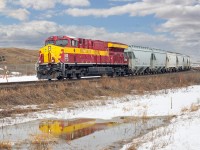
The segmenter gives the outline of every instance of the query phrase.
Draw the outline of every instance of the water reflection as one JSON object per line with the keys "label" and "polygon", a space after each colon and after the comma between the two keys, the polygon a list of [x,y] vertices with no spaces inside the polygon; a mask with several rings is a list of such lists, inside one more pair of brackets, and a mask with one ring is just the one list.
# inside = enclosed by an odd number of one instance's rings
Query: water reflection
{"label": "water reflection", "polygon": [[125,134],[129,130],[133,130],[135,134],[139,132],[140,133],[144,129],[149,129],[155,126],[156,127],[164,123],[163,121],[165,121],[169,118],[163,117],[148,117],[142,118],[130,116],[131,117],[117,117],[110,120],[94,119],[90,119],[82,118],[74,120],[44,120],[40,122],[39,126],[39,130],[43,132],[44,133],[48,133],[58,137],[67,141],[71,141],[94,133],[98,131],[105,130],[119,126],[123,125],[128,124],[132,126],[131,129],[127,128],[126,130],[125,128]]}
{"label": "water reflection", "polygon": [[39,128],[42,132],[47,133],[54,134],[52,135],[59,136],[67,140],[68,141],[80,138],[81,137],[83,137],[93,133],[97,131],[106,129],[120,124],[121,123],[107,121],[95,119],[79,119],[75,120],[52,120],[42,121],[39,126]]}
{"label": "water reflection", "polygon": [[30,145],[33,146],[43,146],[50,143],[51,149],[55,150],[60,149],[74,149],[78,150],[84,149],[91,150],[98,149],[102,149],[110,145],[114,145],[116,147],[113,149],[119,149],[121,145],[119,145],[116,148],[118,142],[123,140],[132,140],[133,138],[149,132],[150,131],[160,126],[166,125],[170,119],[170,117],[163,116],[159,117],[134,117],[132,116],[128,117],[116,117],[109,120],[96,119],[90,118],[82,118],[70,120],[58,120],[54,119],[44,120],[40,120],[19,124],[10,126],[6,126],[1,128],[0,141],[7,141],[15,143],[11,148],[16,149],[24,150],[29,149]]}

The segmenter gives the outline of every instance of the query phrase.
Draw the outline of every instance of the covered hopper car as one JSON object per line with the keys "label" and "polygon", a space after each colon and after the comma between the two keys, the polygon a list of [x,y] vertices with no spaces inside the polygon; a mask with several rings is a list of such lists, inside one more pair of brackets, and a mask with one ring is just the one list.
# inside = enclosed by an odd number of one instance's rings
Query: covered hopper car
{"label": "covered hopper car", "polygon": [[130,46],[124,51],[126,56],[128,57],[128,65],[129,69],[128,74],[141,74],[158,73],[175,72],[185,70],[189,70],[190,68],[190,57],[188,56],[177,53],[165,51],[158,49],[151,48],[147,47],[137,46]]}

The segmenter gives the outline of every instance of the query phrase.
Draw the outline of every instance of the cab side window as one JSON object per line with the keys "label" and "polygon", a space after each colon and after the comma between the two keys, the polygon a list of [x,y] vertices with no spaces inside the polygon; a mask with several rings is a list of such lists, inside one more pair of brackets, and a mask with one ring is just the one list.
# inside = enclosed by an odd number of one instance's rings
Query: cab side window
{"label": "cab side window", "polygon": [[78,46],[78,41],[72,39],[71,42],[71,46],[76,47]]}

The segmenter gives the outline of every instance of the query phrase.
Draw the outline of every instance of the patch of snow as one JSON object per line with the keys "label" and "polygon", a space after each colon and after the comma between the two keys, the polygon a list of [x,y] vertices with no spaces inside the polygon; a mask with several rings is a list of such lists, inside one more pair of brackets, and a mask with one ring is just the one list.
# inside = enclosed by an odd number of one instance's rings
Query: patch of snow
{"label": "patch of snow", "polygon": [[136,149],[141,150],[157,149],[162,150],[199,150],[200,148],[200,134],[199,136],[200,130],[200,110],[196,111],[198,112],[191,112],[184,114],[179,117],[174,119],[170,125],[166,127],[162,127],[152,131],[141,137],[134,139],[133,142],[125,145],[123,147],[121,150],[126,150],[136,143],[141,143],[141,145]]}
{"label": "patch of snow", "polygon": [[12,75],[18,76],[23,74],[20,72],[11,72],[11,76]]}
{"label": "patch of snow", "polygon": [[[38,81],[38,77],[37,79],[36,75],[31,75],[33,76],[8,76],[7,80],[8,78],[8,82],[18,82],[33,81]],[[6,83],[7,82],[5,78],[1,77],[0,78],[0,83]]]}
{"label": "patch of snow", "polygon": [[22,105],[19,105],[12,108],[13,109],[38,109],[38,105],[24,105],[26,106]]}

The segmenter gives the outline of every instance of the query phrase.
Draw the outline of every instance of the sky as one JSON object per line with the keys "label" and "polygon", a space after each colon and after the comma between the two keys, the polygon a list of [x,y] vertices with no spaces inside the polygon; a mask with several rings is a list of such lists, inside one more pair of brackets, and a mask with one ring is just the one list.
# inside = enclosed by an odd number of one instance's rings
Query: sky
{"label": "sky", "polygon": [[200,0],[0,0],[0,47],[15,47],[33,49],[38,49],[44,45],[44,40],[48,37],[54,35],[69,35],[75,37],[80,37],[84,38],[118,42],[133,45],[147,46],[181,53],[189,55],[197,60],[200,59]]}

